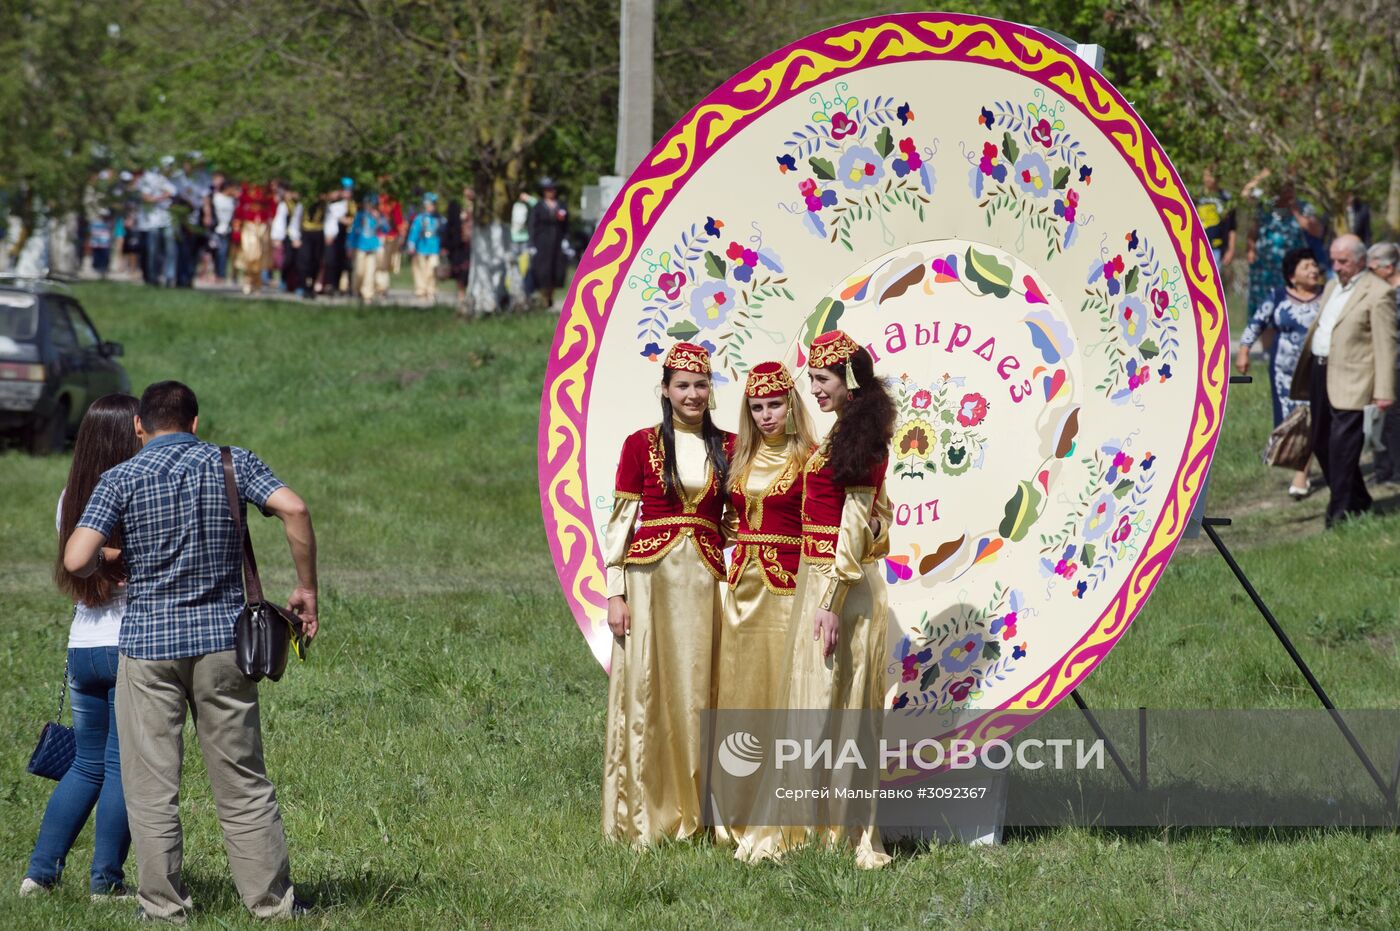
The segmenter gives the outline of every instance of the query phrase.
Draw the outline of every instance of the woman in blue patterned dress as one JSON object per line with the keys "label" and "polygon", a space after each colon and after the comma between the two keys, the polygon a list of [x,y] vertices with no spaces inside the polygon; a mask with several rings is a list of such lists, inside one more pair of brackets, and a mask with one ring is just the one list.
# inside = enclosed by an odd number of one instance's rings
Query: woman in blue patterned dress
{"label": "woman in blue patterned dress", "polygon": [[[1275,428],[1297,407],[1308,402],[1289,399],[1290,388],[1307,332],[1320,311],[1320,295],[1323,283],[1321,270],[1308,247],[1291,249],[1282,259],[1282,276],[1286,284],[1278,289],[1254,312],[1241,337],[1235,360],[1235,368],[1241,375],[1248,372],[1250,347],[1267,331],[1272,331],[1275,337],[1269,351],[1269,365],[1273,399],[1273,420]],[[1298,498],[1305,497],[1309,490],[1307,467],[1294,475],[1288,494]]]}
{"label": "woman in blue patterned dress", "polygon": [[[1324,225],[1314,208],[1306,202],[1298,199],[1292,181],[1286,180],[1279,185],[1273,206],[1260,208],[1248,237],[1249,286],[1248,308],[1252,317],[1286,282],[1277,275],[1284,256],[1292,249],[1310,247],[1309,236],[1320,242],[1325,232]],[[1266,169],[1246,184],[1245,192],[1256,189],[1270,174]],[[1319,261],[1316,251],[1312,251],[1315,261]]]}

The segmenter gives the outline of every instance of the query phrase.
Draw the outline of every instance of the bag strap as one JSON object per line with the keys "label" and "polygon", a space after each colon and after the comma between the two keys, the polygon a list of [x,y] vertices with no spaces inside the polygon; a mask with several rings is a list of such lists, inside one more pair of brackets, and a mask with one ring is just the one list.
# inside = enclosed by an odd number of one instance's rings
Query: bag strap
{"label": "bag strap", "polygon": [[220,448],[223,470],[224,482],[229,512],[235,526],[235,533],[241,538],[242,558],[242,567],[246,600],[250,606],[260,604],[264,599],[249,531],[242,519],[242,510],[239,500],[232,456],[230,447],[224,446]]}
{"label": "bag strap", "polygon": [[[57,714],[54,719],[56,723],[61,723],[68,685],[70,668],[67,658],[67,651],[65,651],[65,666],[63,676],[60,685]],[[75,603],[74,608],[73,620],[76,620],[78,607]]]}

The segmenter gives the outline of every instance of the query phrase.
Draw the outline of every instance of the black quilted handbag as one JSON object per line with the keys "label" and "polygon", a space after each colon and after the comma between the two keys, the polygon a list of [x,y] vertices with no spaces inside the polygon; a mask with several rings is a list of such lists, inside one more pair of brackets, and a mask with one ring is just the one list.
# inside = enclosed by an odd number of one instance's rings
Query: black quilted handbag
{"label": "black quilted handbag", "polygon": [[74,728],[60,724],[67,689],[68,669],[66,663],[60,692],[58,711],[55,720],[45,724],[41,732],[38,743],[27,765],[27,771],[34,775],[59,781],[70,768],[76,753]]}

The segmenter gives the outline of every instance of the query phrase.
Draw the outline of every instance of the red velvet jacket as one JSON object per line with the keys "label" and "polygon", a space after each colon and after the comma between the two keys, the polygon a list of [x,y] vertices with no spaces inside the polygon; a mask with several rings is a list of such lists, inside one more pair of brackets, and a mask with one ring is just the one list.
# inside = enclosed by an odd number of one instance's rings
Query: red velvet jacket
{"label": "red velvet jacket", "polygon": [[[688,537],[717,581],[725,577],[722,538],[720,528],[723,515],[724,497],[711,470],[704,489],[693,499],[683,501],[680,495],[666,493],[663,474],[664,454],[659,425],[634,432],[623,441],[615,482],[615,496],[641,501],[640,520],[634,532],[626,559],[627,564],[645,564],[657,562]],[[725,434],[726,445],[733,435]]]}
{"label": "red velvet jacket", "polygon": [[791,464],[766,490],[761,500],[752,502],[752,512],[747,494],[731,490],[731,504],[738,518],[738,532],[728,578],[729,585],[735,585],[750,561],[758,565],[767,589],[782,594],[790,594],[796,590],[796,575],[800,561],[802,524],[801,511],[803,485],[799,468]]}
{"label": "red velvet jacket", "polygon": [[831,563],[835,561],[837,541],[847,492],[869,491],[877,497],[883,485],[888,464],[888,456],[873,464],[861,484],[844,486],[837,483],[824,446],[809,459],[803,474],[802,511],[802,557],[812,562]]}

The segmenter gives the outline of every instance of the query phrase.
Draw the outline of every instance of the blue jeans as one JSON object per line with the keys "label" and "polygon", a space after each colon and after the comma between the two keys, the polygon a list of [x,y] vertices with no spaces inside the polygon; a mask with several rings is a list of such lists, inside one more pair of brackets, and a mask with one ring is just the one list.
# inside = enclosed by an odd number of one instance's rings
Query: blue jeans
{"label": "blue jeans", "polygon": [[94,853],[90,883],[92,893],[106,893],[124,884],[123,866],[131,841],[122,784],[114,701],[119,652],[115,646],[68,649],[69,695],[76,740],[76,756],[71,767],[53,791],[47,806],[26,876],[45,886],[54,886],[61,877],[67,855],[91,813],[96,806]]}

